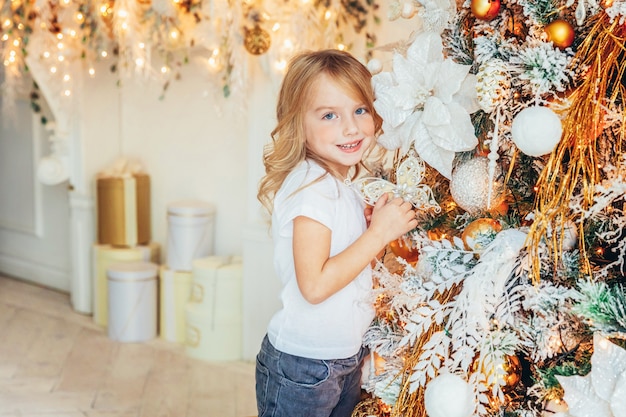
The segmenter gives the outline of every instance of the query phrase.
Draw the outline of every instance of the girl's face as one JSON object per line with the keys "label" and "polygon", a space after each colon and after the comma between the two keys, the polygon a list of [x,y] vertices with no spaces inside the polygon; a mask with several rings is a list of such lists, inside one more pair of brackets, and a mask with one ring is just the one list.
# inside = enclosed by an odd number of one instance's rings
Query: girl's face
{"label": "girl's face", "polygon": [[305,140],[309,149],[321,158],[342,177],[346,177],[350,168],[360,162],[364,153],[374,141],[375,129],[373,117],[363,102],[354,98],[346,92],[326,74],[322,74],[316,78],[312,87],[312,93],[305,108],[304,119]]}

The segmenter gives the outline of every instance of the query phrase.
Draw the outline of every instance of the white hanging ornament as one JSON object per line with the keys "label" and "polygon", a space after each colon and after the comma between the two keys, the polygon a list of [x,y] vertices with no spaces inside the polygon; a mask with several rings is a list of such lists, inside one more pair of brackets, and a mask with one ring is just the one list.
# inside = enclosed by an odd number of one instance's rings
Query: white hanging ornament
{"label": "white hanging ornament", "polygon": [[552,152],[560,140],[562,133],[562,126],[561,121],[556,113],[548,107],[542,106],[531,106],[520,111],[514,118],[511,128],[512,140],[520,151],[530,156],[536,157],[544,155]]}
{"label": "white hanging ornament", "polygon": [[[463,209],[472,214],[476,214],[493,209],[502,203],[504,196],[502,183],[490,179],[489,170],[489,159],[485,157],[476,157],[460,163],[453,171],[450,182],[450,193],[455,202]],[[494,177],[496,178],[501,174],[497,168]]]}
{"label": "white hanging ornament", "polygon": [[477,79],[476,87],[477,95],[477,99],[480,106],[486,113],[491,113],[495,108],[497,104],[505,99],[506,95],[510,88],[510,83],[509,74],[505,62],[499,59],[491,59],[481,65],[476,75]]}
{"label": "white hanging ornament", "polygon": [[444,373],[434,378],[427,384],[424,395],[424,405],[429,417],[468,417],[472,415],[474,410],[473,391],[469,384],[462,378],[456,374]]}
{"label": "white hanging ornament", "polygon": [[382,70],[382,64],[380,60],[376,58],[372,58],[367,64],[367,67],[371,74],[374,75],[380,73]]}

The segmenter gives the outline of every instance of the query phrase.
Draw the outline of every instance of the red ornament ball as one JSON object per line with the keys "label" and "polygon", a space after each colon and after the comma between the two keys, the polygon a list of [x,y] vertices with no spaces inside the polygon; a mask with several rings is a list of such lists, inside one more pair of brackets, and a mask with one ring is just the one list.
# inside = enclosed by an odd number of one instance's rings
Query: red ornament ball
{"label": "red ornament ball", "polygon": [[552,22],[545,27],[544,30],[547,36],[547,41],[550,42],[551,41],[557,48],[564,49],[572,45],[575,37],[575,33],[574,29],[570,23],[565,20],[561,19],[557,19]]}
{"label": "red ornament ball", "polygon": [[498,14],[500,10],[501,4],[501,0],[471,0],[471,12],[475,18],[487,21],[494,19]]}

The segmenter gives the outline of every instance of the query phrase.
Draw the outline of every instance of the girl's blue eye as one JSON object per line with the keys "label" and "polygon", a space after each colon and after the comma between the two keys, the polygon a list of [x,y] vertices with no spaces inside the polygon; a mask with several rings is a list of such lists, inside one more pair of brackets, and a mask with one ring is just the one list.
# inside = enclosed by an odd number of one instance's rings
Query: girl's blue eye
{"label": "girl's blue eye", "polygon": [[331,120],[331,119],[335,118],[335,114],[333,113],[328,113],[323,116],[323,119],[327,120]]}
{"label": "girl's blue eye", "polygon": [[361,108],[360,108],[356,110],[356,114],[359,115],[367,113],[367,108],[363,108],[365,107]]}

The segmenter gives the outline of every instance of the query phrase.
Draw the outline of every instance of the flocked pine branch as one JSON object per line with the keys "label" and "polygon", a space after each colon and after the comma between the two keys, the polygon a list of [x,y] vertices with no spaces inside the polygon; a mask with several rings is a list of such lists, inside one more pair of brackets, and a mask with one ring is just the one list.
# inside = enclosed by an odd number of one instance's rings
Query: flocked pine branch
{"label": "flocked pine branch", "polygon": [[605,282],[600,281],[596,282],[589,280],[582,280],[578,282],[579,292],[579,296],[575,305],[573,306],[572,311],[587,321],[592,329],[608,334],[620,334],[626,339],[626,289],[621,285],[610,286]]}

